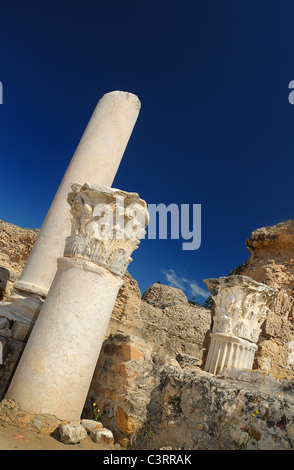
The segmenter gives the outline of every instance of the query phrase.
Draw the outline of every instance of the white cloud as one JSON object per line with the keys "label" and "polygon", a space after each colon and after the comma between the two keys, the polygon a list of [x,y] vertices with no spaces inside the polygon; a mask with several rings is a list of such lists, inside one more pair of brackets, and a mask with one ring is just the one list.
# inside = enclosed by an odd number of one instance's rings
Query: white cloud
{"label": "white cloud", "polygon": [[209,292],[198,285],[198,283],[194,280],[190,280],[180,274],[176,274],[176,273],[172,268],[167,270],[162,270],[162,272],[165,276],[168,283],[171,287],[175,287],[182,290],[190,290],[192,296],[198,297],[202,297],[206,299],[209,295]]}
{"label": "white cloud", "polygon": [[194,297],[199,296],[206,298],[209,296],[209,292],[204,289],[197,284],[196,281],[191,281],[190,284],[190,289]]}
{"label": "white cloud", "polygon": [[166,279],[170,286],[175,287],[179,289],[184,290],[185,288],[185,283],[189,281],[186,278],[178,276],[173,269],[168,269],[170,270],[162,270],[162,272],[166,277]]}

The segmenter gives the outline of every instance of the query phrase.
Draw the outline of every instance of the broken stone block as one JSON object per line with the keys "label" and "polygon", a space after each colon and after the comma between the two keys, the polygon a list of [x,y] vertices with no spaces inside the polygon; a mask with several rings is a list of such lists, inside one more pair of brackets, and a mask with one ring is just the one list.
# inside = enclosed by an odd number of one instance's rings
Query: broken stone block
{"label": "broken stone block", "polygon": [[28,338],[32,329],[32,326],[21,322],[15,321],[13,324],[12,329],[11,327],[12,338],[19,341],[27,341]]}
{"label": "broken stone block", "polygon": [[0,320],[0,330],[4,329],[9,328],[10,324],[10,323],[9,319],[5,318],[6,317],[1,317]]}
{"label": "broken stone block", "polygon": [[125,360],[125,361],[129,361],[133,359],[137,361],[144,360],[144,355],[137,346],[138,345],[130,344],[123,344],[122,349],[122,353]]}
{"label": "broken stone block", "polygon": [[82,426],[83,425],[87,432],[90,432],[96,429],[103,429],[103,424],[100,422],[94,420],[88,419],[82,419],[81,422]]}
{"label": "broken stone block", "polygon": [[137,418],[132,416],[127,413],[126,413],[119,407],[116,418],[116,426],[118,430],[126,435],[132,434],[136,429],[140,427],[141,423],[140,422]]}
{"label": "broken stone block", "polygon": [[78,443],[82,440],[87,437],[87,432],[83,425],[82,425],[78,423],[69,423],[64,425],[60,424],[58,427],[58,429],[61,441],[67,444],[74,444]]}
{"label": "broken stone block", "polygon": [[0,335],[6,338],[10,338],[12,335],[11,330],[8,328],[4,328],[0,330]]}
{"label": "broken stone block", "polygon": [[109,430],[104,428],[102,429],[95,429],[91,432],[90,436],[94,443],[103,443],[109,445],[113,444],[114,442],[114,438],[112,432]]}
{"label": "broken stone block", "polygon": [[18,279],[18,275],[9,269],[3,268],[5,267],[0,267],[0,301],[6,295],[10,293],[14,282]]}

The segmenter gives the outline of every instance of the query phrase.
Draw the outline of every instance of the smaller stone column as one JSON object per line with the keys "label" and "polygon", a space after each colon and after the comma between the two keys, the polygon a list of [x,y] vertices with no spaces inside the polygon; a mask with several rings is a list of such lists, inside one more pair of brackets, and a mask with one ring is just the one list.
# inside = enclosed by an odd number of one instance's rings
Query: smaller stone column
{"label": "smaller stone column", "polygon": [[257,349],[256,341],[257,343],[261,330],[261,325],[265,318],[273,299],[278,294],[275,290],[246,276],[234,275],[226,277],[222,277],[218,279],[206,279],[204,281],[211,293],[215,303],[215,314],[211,342],[205,366],[205,370],[215,375],[227,368],[244,368],[251,369],[253,364],[254,356]]}
{"label": "smaller stone column", "polygon": [[71,235],[67,238],[63,257],[59,258],[57,272],[17,368],[7,393],[7,398],[14,399],[24,411],[33,414],[49,414],[63,420],[79,420],[81,415],[106,331],[118,292],[123,283],[122,278],[131,260],[131,254],[145,234],[145,228],[148,222],[147,204],[135,193],[129,193],[107,187],[86,184],[82,186],[77,184],[72,187],[73,191],[69,194],[68,201],[71,206],[72,222]]}

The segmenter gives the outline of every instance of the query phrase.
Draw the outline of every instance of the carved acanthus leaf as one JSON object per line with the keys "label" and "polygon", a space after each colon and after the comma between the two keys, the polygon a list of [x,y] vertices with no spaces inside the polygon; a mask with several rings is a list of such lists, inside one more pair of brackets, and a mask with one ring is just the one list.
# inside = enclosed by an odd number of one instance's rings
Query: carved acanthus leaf
{"label": "carved acanthus leaf", "polygon": [[273,299],[278,294],[275,290],[246,276],[232,275],[233,276],[223,277],[216,279],[206,279],[204,281],[212,294],[215,304],[215,314],[213,331],[228,334],[232,334],[250,341],[254,343],[257,342],[261,329],[261,325],[265,318],[269,309]]}
{"label": "carved acanthus leaf", "polygon": [[68,201],[71,207],[72,221],[71,235],[66,240],[64,256],[85,258],[105,267],[114,273],[123,276],[129,264],[132,260],[131,255],[134,250],[138,248],[140,241],[145,235],[145,229],[149,221],[149,217],[146,202],[141,199],[137,193],[131,193],[98,185],[86,185],[76,184],[72,185],[72,191],[68,196]]}

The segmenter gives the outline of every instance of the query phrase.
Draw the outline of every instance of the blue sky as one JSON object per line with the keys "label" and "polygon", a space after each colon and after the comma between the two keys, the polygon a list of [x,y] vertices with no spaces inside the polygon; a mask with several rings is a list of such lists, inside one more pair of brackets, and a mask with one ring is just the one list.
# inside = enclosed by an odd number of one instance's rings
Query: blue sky
{"label": "blue sky", "polygon": [[64,173],[98,101],[107,91],[120,90],[136,93],[142,104],[141,112],[113,185],[127,191],[135,191],[150,204],[202,204],[202,240],[200,248],[194,251],[182,251],[182,240],[143,240],[128,270],[137,280],[142,293],[156,280],[183,288],[188,298],[196,294],[196,300],[203,302],[207,293],[202,279],[226,275],[250,256],[244,243],[253,230],[293,218],[294,106],[288,102],[288,83],[294,79],[294,3],[289,0],[206,0],[180,1],[100,0],[1,1],[0,60],[0,80],[3,86],[3,103],[0,107],[0,139],[1,173],[0,219],[25,227],[40,228]]}

